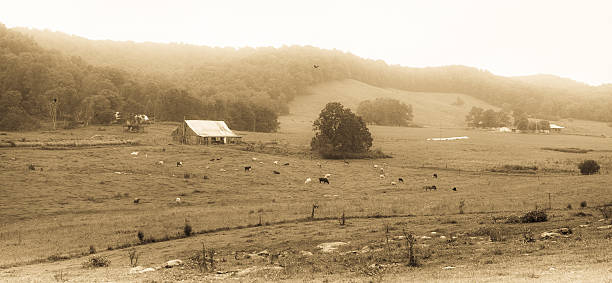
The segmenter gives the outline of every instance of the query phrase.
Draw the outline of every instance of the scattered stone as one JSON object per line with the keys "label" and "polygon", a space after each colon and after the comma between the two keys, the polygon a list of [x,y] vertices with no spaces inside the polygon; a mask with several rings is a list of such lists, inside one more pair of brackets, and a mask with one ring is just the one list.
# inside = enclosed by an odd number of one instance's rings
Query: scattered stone
{"label": "scattered stone", "polygon": [[442,235],[441,237],[440,235],[440,239],[446,239],[446,236]]}
{"label": "scattered stone", "polygon": [[447,266],[442,268],[444,270],[446,270],[455,269],[456,267],[451,266]]}
{"label": "scattered stone", "polygon": [[431,239],[431,237],[427,236],[422,236],[421,239]]}
{"label": "scattered stone", "polygon": [[183,261],[179,259],[174,259],[176,260],[171,260],[167,262],[162,266],[166,268],[171,268],[177,266],[183,265]]}
{"label": "scattered stone", "polygon": [[607,225],[605,226],[600,226],[596,228],[598,229],[611,229],[612,227],[612,225]]}
{"label": "scattered stone", "polygon": [[579,225],[580,228],[584,228],[590,226],[587,224],[586,224]]}
{"label": "scattered stone", "polygon": [[327,253],[332,252],[339,248],[339,247],[348,244],[345,242],[328,242],[326,243],[322,243],[318,245],[317,244],[317,248],[321,249],[322,251]]}
{"label": "scattered stone", "polygon": [[265,250],[258,252],[257,255],[260,256],[266,257],[270,255],[269,251],[268,250]]}
{"label": "scattered stone", "polygon": [[435,232],[431,232],[432,235],[434,235],[438,233],[434,231]]}
{"label": "scattered stone", "polygon": [[366,245],[367,246],[365,246],[359,251],[362,253],[366,253],[371,251],[370,247]]}
{"label": "scattered stone", "polygon": [[562,235],[560,233],[552,232],[544,232],[540,234],[540,238],[543,239],[549,239],[559,237]]}
{"label": "scattered stone", "polygon": [[300,250],[300,254],[304,256],[313,256],[313,253],[309,251],[306,251],[302,250],[301,252]]}
{"label": "scattered stone", "polygon": [[138,273],[145,268],[141,266],[137,266],[132,268],[131,268],[129,272],[131,274]]}

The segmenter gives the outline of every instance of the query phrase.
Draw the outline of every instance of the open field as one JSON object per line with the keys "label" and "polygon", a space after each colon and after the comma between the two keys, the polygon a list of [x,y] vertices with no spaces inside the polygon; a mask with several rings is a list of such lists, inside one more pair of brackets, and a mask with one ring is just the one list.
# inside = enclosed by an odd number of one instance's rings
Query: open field
{"label": "open field", "polygon": [[[538,278],[548,281],[608,281],[612,279],[610,248],[612,229],[597,229],[609,224],[594,207],[612,202],[612,139],[579,134],[593,134],[577,130],[570,135],[505,134],[454,127],[448,118],[446,127],[406,128],[373,126],[374,147],[392,155],[391,159],[342,161],[319,160],[307,150],[311,135],[309,122],[319,110],[299,112],[281,118],[282,127],[279,133],[242,133],[246,142],[255,143],[255,151],[246,151],[246,145],[216,146],[182,146],[172,141],[169,135],[176,125],[168,122],[151,125],[144,134],[123,133],[119,125],[47,132],[9,133],[0,136],[0,140],[40,142],[53,141],[138,140],[138,145],[42,148],[0,148],[0,268],[0,281],[50,281],[58,278],[77,281],[204,280],[242,278],[249,280],[321,280],[466,281],[529,281]],[[186,260],[203,246],[217,251],[217,271],[239,271],[257,265],[252,273],[203,274],[195,268],[170,269],[129,276],[128,248],[133,245],[142,255],[139,265],[154,266],[175,258]],[[526,224],[505,224],[506,217],[549,206],[549,222]],[[417,236],[417,254],[422,267],[406,267],[402,228]],[[111,260],[110,268],[84,269],[80,266],[88,257],[90,246]],[[601,175],[580,176],[576,164],[584,159],[596,159],[601,166]],[[575,232],[568,237],[550,240],[540,239],[539,233],[563,227],[571,228]],[[322,242],[348,242],[336,252],[323,253],[315,247]],[[281,254],[275,263],[267,257],[246,258],[242,255],[263,250]],[[427,141],[428,137],[470,136],[467,140],[445,141]],[[585,153],[566,153],[542,148],[578,148],[592,150]],[[534,232],[537,242],[523,243],[523,231]],[[603,130],[599,124],[577,121],[583,129]],[[197,235],[185,238],[182,231],[187,222]],[[326,173],[332,174],[329,185],[315,182]],[[533,167],[537,170],[510,170],[515,166]],[[344,212],[348,225],[341,226],[338,219]],[[425,185],[437,185],[438,191],[424,191]],[[384,167],[385,179],[379,179],[380,171],[373,166]],[[499,231],[502,240],[489,235],[489,231]],[[145,244],[140,244],[137,234],[140,230],[144,236]],[[313,203],[319,205],[310,221]],[[406,182],[392,185],[400,176]],[[253,166],[253,171],[245,172],[243,166]],[[183,161],[184,167],[176,167],[176,161]],[[32,163],[38,170],[28,170]],[[303,183],[308,176],[313,183]],[[579,208],[584,200],[588,207]],[[300,251],[313,252],[312,257]],[[442,270],[447,265],[456,269]]]}

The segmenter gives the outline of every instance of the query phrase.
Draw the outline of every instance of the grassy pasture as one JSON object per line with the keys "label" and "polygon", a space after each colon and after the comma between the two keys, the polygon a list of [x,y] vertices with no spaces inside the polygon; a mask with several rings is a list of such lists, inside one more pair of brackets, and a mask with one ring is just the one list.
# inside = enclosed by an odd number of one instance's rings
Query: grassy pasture
{"label": "grassy pasture", "polygon": [[[292,105],[292,114],[281,118],[281,131],[272,134],[243,132],[244,140],[256,144],[252,153],[243,145],[219,146],[178,146],[169,136],[176,123],[160,123],[149,126],[144,134],[124,133],[119,126],[89,127],[84,129],[0,134],[0,141],[43,142],[137,140],[139,145],[41,148],[0,148],[0,267],[16,266],[5,278],[48,281],[50,274],[82,262],[91,245],[113,259],[112,269],[93,272],[71,270],[77,281],[97,281],[109,279],[135,281],[135,277],[126,278],[126,250],[116,248],[138,243],[137,233],[142,230],[146,240],[179,237],[186,222],[198,233],[220,228],[229,230],[136,247],[145,254],[142,263],[151,264],[175,258],[187,258],[204,242],[218,250],[221,257],[232,258],[235,251],[291,250],[284,260],[284,272],[259,273],[253,277],[263,280],[285,279],[317,280],[329,273],[341,274],[330,278],[341,280],[347,274],[366,281],[383,276],[391,280],[439,281],[444,280],[469,281],[475,275],[485,280],[530,280],[544,273],[531,267],[568,261],[568,252],[578,272],[594,275],[588,268],[608,264],[606,232],[596,229],[600,215],[592,208],[578,209],[583,200],[591,207],[611,202],[612,142],[599,134],[609,130],[601,123],[567,120],[567,134],[511,134],[461,128],[463,117],[472,106],[489,107],[469,97],[455,94],[430,94],[426,96],[371,87],[351,80],[313,87],[311,96],[299,97]],[[394,158],[379,160],[350,160],[348,166],[341,160],[320,160],[308,151],[311,136],[311,124],[326,101],[336,100],[354,107],[360,100],[379,96],[400,98],[415,107],[415,120],[425,128],[408,128],[371,126],[375,147],[391,154]],[[381,248],[383,225],[391,225],[394,238],[404,227],[419,236],[437,231],[447,236],[462,234],[460,244],[448,244],[445,240],[419,241],[421,252],[435,254],[425,259],[425,267],[419,270],[397,266],[386,272],[369,270],[369,265],[389,256],[377,251],[372,254],[355,256],[321,255],[312,248],[321,242],[342,240],[351,242],[343,251],[369,246]],[[521,245],[522,230],[531,228],[535,233],[564,226],[575,227],[585,223],[591,224],[580,236],[581,241],[540,242],[532,245]],[[500,224],[495,218],[514,215],[551,205],[551,221],[539,224]],[[500,225],[508,239],[502,243],[491,243],[481,236],[471,239],[468,234],[491,225]],[[169,270],[145,278],[156,280],[209,280],[200,274],[185,275]],[[601,166],[601,173],[593,176],[580,176],[576,164],[584,159],[595,159]],[[263,262],[230,260],[220,265],[229,270]],[[464,262],[461,273],[439,274],[439,267]],[[25,265],[62,257],[74,258],[62,264]],[[577,148],[591,150],[585,153],[568,153],[542,148]],[[427,138],[469,136],[467,140],[431,141]],[[348,225],[340,227],[336,219],[344,212],[349,218]],[[319,221],[303,221],[310,216],[313,203],[318,205],[315,216]],[[317,183],[317,178],[331,173],[330,185]],[[302,249],[312,251],[315,258],[303,258],[297,252]],[[451,105],[459,95],[467,103],[460,107]],[[512,171],[507,167],[538,167],[534,170]],[[425,185],[437,185],[438,191],[424,191]],[[373,166],[384,167],[385,179],[379,179],[380,171]],[[582,217],[573,216],[580,210],[592,216]],[[44,170],[29,171],[29,163]],[[400,176],[406,182],[392,185]],[[245,172],[243,166],[253,166],[253,171]],[[514,271],[508,271],[504,264],[512,264]],[[184,167],[175,167],[176,161],[183,161]],[[342,269],[343,263],[356,267]],[[524,259],[523,254],[538,255]],[[459,213],[462,200],[464,215]],[[303,183],[308,176],[313,183]]]}
{"label": "grassy pasture", "polygon": [[[421,128],[371,127],[377,146],[395,157],[383,160],[356,160],[345,166],[342,161],[319,160],[306,154],[296,154],[309,139],[307,132],[268,134],[244,133],[246,141],[278,141],[278,147],[293,147],[286,156],[243,151],[244,146],[208,147],[173,145],[167,134],[174,128],[172,124],[152,125],[145,134],[137,135],[143,145],[47,150],[32,148],[5,148],[0,150],[2,188],[0,199],[2,210],[0,241],[4,255],[0,260],[2,265],[18,264],[55,255],[67,255],[85,252],[91,244],[100,250],[137,242],[136,233],[142,230],[146,237],[162,238],[177,236],[187,220],[196,231],[253,224],[261,218],[263,223],[303,218],[310,215],[312,203],[318,203],[316,217],[337,217],[344,211],[348,216],[399,215],[457,215],[460,200],[465,200],[465,213],[518,212],[548,205],[548,192],[552,195],[552,207],[559,210],[570,204],[577,208],[582,200],[594,206],[608,201],[610,177],[608,173],[612,153],[608,152],[609,139],[575,136],[505,134],[457,129],[441,129],[444,136],[471,136],[467,141],[425,141],[429,137],[438,137],[439,129]],[[33,140],[55,139],[59,136],[91,137],[93,132],[103,133],[112,139],[124,135],[117,126],[108,126],[104,131],[85,129],[47,133],[10,134],[4,138],[17,138],[22,135]],[[505,164],[536,165],[539,169],[533,174],[512,174],[494,173],[487,170]],[[577,175],[576,162],[588,158],[599,160],[604,174],[590,176]],[[570,147],[578,145],[595,151],[579,154],[542,150],[543,146]],[[327,173],[332,174],[330,185],[317,184],[316,178]],[[380,179],[374,163],[385,168],[386,179]],[[437,185],[438,191],[424,192],[423,185]],[[31,162],[44,171],[28,171],[27,166]],[[274,165],[274,160],[289,162],[290,166]],[[406,180],[404,184],[390,185],[400,177]],[[243,167],[249,165],[254,167],[253,172],[244,172]],[[316,182],[304,184],[305,177],[311,177]],[[132,200],[138,196],[142,202],[136,206]],[[176,160],[184,162],[184,167],[175,167]],[[157,160],[165,160],[164,166],[156,165]],[[180,204],[174,203],[177,196],[184,201]],[[438,180],[431,177],[433,172],[439,173]],[[139,151],[139,156],[131,156],[132,151]],[[459,192],[450,192],[451,187],[457,187]],[[273,170],[281,171],[280,175],[272,174]],[[185,179],[185,173],[194,175]]]}

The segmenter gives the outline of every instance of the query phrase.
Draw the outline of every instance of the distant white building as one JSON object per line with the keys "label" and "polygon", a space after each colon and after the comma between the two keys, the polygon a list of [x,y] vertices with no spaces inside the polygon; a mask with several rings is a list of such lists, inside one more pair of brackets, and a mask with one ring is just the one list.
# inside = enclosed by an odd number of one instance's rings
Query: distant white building
{"label": "distant white building", "polygon": [[551,131],[554,132],[561,132],[561,130],[565,128],[565,127],[554,124],[551,123],[549,126]]}

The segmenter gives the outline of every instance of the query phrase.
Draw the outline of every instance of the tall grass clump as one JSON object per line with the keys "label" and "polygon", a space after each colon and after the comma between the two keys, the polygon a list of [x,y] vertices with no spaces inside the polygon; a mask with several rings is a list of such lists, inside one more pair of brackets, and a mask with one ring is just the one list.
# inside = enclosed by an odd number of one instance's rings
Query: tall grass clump
{"label": "tall grass clump", "polygon": [[527,223],[544,222],[548,220],[546,212],[542,210],[533,210],[535,211],[530,211],[528,212],[520,218],[521,223]]}

